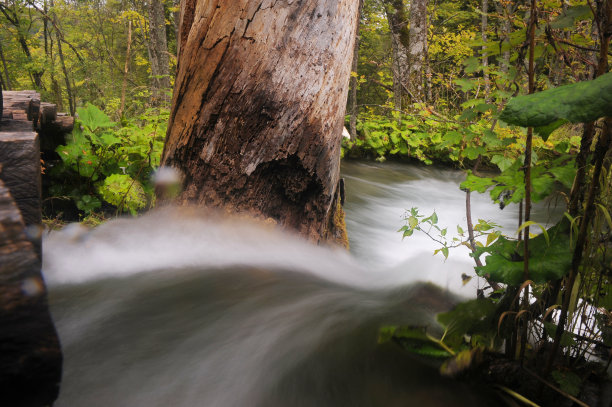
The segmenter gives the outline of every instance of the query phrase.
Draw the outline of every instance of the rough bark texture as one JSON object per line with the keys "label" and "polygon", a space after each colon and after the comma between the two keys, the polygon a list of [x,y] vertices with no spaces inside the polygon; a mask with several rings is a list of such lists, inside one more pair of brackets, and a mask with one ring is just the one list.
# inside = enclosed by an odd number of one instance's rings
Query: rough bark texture
{"label": "rough bark texture", "polygon": [[338,195],[340,147],[355,34],[358,20],[358,2],[351,0],[300,1],[296,0],[243,0],[230,2],[218,0],[185,0],[184,5],[178,69],[163,164],[180,168],[185,176],[185,189],[179,200],[214,206],[222,206],[271,218],[317,242],[329,237]]}
{"label": "rough bark texture", "polygon": [[4,55],[1,43],[0,45],[0,60],[2,63],[3,68],[5,77],[6,79],[5,86],[6,86],[5,90],[11,90],[11,88],[12,88],[6,61]]}
{"label": "rough bark texture", "polygon": [[15,199],[23,217],[26,225],[39,225],[41,221],[41,184],[40,151],[38,134],[34,132],[29,122],[21,122],[7,121],[0,125],[0,163],[2,167],[0,171],[0,177]]}
{"label": "rough bark texture", "polygon": [[410,28],[409,33],[410,43],[408,49],[408,60],[409,66],[408,85],[409,89],[412,94],[411,96],[416,103],[424,100],[423,83],[424,83],[423,70],[427,47],[427,34],[428,30],[427,13],[428,0],[412,0],[410,8]]}
{"label": "rough bark texture", "polygon": [[164,7],[162,0],[150,0],[149,9],[149,51],[151,67],[152,83],[152,100],[154,104],[162,104],[168,101],[166,94],[170,89],[169,64],[169,58],[166,35]]}
{"label": "rough bark texture", "polygon": [[408,15],[405,10],[403,0],[384,0],[385,8],[387,19],[391,33],[393,58],[392,59],[394,105],[397,110],[401,110],[403,106],[402,102],[406,87],[406,81],[408,76],[409,68],[408,52],[409,40]]}
{"label": "rough bark texture", "polygon": [[125,101],[127,86],[127,81],[129,72],[130,60],[130,55],[132,39],[132,22],[130,19],[128,22],[128,30],[126,52],[122,84],[121,99],[119,112],[119,116],[122,118],[125,106]]}
{"label": "rough bark texture", "polygon": [[7,189],[0,179],[0,405],[16,407],[38,407],[51,405],[57,397],[61,378],[62,358],[59,341],[48,310],[46,289],[40,270],[40,260],[24,233],[24,226],[19,211]]}
{"label": "rough bark texture", "polygon": [[[485,94],[486,102],[489,103],[490,87],[490,76],[488,70],[488,55],[486,51],[486,45],[482,45],[482,58],[483,74]],[[484,44],[486,44],[488,40],[487,36],[488,24],[488,0],[482,0],[481,3],[482,12],[481,19],[481,37]]]}

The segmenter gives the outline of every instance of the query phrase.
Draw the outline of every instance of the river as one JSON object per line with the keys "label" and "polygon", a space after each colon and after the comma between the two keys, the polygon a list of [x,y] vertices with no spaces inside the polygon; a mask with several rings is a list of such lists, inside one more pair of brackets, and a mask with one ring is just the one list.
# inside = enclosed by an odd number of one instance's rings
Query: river
{"label": "river", "polygon": [[[389,324],[426,325],[432,334],[441,334],[433,315],[456,304],[458,296],[474,296],[474,285],[461,286],[460,273],[472,273],[470,260],[465,252],[453,252],[445,264],[441,256],[431,256],[436,246],[421,235],[402,240],[398,230],[404,209],[417,205],[424,214],[435,209],[442,223],[454,225],[463,221],[464,194],[456,188],[462,177],[461,172],[402,164],[345,162],[342,169],[346,184],[346,213],[352,253],[314,246],[267,226],[187,209],[158,211],[141,217],[110,222],[90,231],[74,225],[44,238],[44,273],[49,286],[51,308],[61,339],[65,357],[63,383],[56,407],[160,406],[267,406],[491,406],[490,394],[439,377],[436,369],[392,346],[376,344],[378,327]],[[516,208],[499,209],[484,197],[474,197],[474,216],[496,220],[510,232],[515,226]],[[434,281],[440,288],[415,281]]]}
{"label": "river", "polygon": [[[404,223],[402,219],[406,210],[416,206],[421,214],[429,217],[435,210],[441,228],[448,227],[448,236],[458,235],[457,224],[467,231],[465,193],[459,189],[459,185],[465,178],[464,172],[432,166],[420,166],[390,162],[382,163],[344,160],[342,167],[346,188],[346,201],[347,227],[352,253],[359,262],[374,270],[382,270],[386,274],[399,274],[395,277],[405,283],[417,281],[429,281],[462,296],[474,296],[476,288],[483,283],[476,278],[464,286],[461,275],[474,276],[474,261],[469,255],[469,250],[463,246],[450,250],[448,261],[440,254],[432,255],[441,246],[422,233],[417,233],[404,239],[397,231]],[[471,193],[472,220],[474,224],[480,219],[496,222],[505,235],[516,236],[519,206],[513,203],[502,209],[492,202],[488,194]],[[533,205],[532,220],[549,227],[560,218],[563,210],[550,200]],[[532,227],[532,233],[540,230]]]}

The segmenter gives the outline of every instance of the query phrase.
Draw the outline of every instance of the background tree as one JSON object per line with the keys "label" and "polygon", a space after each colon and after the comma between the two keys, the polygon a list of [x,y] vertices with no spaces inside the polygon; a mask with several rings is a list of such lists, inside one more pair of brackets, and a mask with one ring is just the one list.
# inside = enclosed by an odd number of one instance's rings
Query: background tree
{"label": "background tree", "polygon": [[409,33],[408,62],[409,68],[407,82],[411,90],[413,102],[424,101],[424,64],[426,59],[427,45],[428,23],[427,0],[412,0],[410,7],[410,24]]}
{"label": "background tree", "polygon": [[166,34],[166,23],[164,8],[162,0],[149,0],[149,39],[148,46],[152,80],[151,85],[152,100],[155,105],[164,104],[168,99],[167,94],[170,90],[169,62],[167,41]]}
{"label": "background tree", "polygon": [[403,0],[383,0],[384,8],[388,23],[391,36],[391,41],[393,53],[392,63],[393,81],[393,98],[395,109],[402,110],[402,100],[410,69],[409,54],[410,40],[409,27],[408,25],[409,17]]}

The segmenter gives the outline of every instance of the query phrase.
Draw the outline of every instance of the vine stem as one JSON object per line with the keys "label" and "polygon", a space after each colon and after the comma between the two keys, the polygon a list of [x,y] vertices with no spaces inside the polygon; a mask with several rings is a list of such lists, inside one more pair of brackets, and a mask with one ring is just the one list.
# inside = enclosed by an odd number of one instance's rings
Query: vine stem
{"label": "vine stem", "polygon": [[[469,190],[466,193],[466,220],[468,231],[468,235],[470,247],[472,253],[476,253],[476,247],[471,212],[471,194]],[[494,281],[490,280],[488,276],[485,276],[485,279],[494,291],[500,290],[500,286]],[[477,267],[483,267],[482,262],[479,257],[474,256],[475,264],[476,262]]]}
{"label": "vine stem", "polygon": [[[529,34],[528,86],[528,93],[532,95],[535,91],[535,32],[537,24],[537,0],[531,0]],[[525,172],[525,193],[524,216],[524,222],[529,222],[531,214],[531,191],[532,187],[531,182],[532,150],[533,128],[529,127],[527,133],[525,152],[525,160],[524,164]],[[524,248],[523,259],[524,263],[523,276],[523,281],[529,280],[529,242],[530,238],[529,225],[524,228]],[[523,364],[527,340],[528,326],[528,314],[526,311],[524,319],[521,329],[520,363]],[[522,309],[527,310],[529,307],[529,285],[525,285],[522,304]]]}
{"label": "vine stem", "polygon": [[[544,372],[546,377],[551,371],[560,346],[560,342],[566,325],[571,295],[582,259],[584,248],[587,238],[588,227],[595,210],[595,198],[599,192],[599,181],[606,154],[612,143],[612,117],[605,117],[604,122],[604,127],[598,139],[593,158],[594,166],[593,174],[584,211],[584,215],[581,221],[572,260],[570,272],[567,278],[559,321],[550,353]],[[600,50],[600,57],[598,63],[597,76],[606,72],[608,68],[607,55],[612,34],[612,30],[602,30],[603,27],[609,27],[612,23],[612,0],[607,0],[598,4],[598,10],[594,14],[601,43]]]}

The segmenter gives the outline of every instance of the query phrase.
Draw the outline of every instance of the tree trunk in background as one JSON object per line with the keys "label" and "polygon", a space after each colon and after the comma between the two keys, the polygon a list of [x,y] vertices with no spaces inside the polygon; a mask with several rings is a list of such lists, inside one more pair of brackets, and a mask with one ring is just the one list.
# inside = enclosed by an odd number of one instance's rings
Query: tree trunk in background
{"label": "tree trunk in background", "polygon": [[393,77],[394,103],[396,110],[402,110],[402,102],[406,80],[409,70],[408,50],[409,42],[408,15],[405,10],[403,0],[384,0],[385,9],[388,22],[391,33],[393,57],[392,63]]}
{"label": "tree trunk in background", "polygon": [[0,59],[2,62],[4,73],[6,79],[5,86],[6,86],[5,90],[11,90],[12,88],[11,84],[8,70],[1,43],[0,44]]}
{"label": "tree trunk in background", "polygon": [[[511,31],[511,23],[510,19],[513,12],[510,8],[512,7],[508,5],[503,5],[499,2],[495,1],[494,4],[496,8],[496,12],[502,16],[503,20],[500,25],[501,25],[500,30],[500,37],[502,41],[502,46],[507,46],[510,40],[509,36]],[[509,49],[502,52],[502,58],[500,62],[500,70],[505,73],[508,73],[510,64],[510,51]]]}
{"label": "tree trunk in background", "polygon": [[422,102],[424,99],[423,82],[424,84],[423,67],[426,58],[428,25],[427,16],[427,0],[412,0],[410,8],[410,26],[409,35],[410,41],[408,51],[409,74],[407,79],[408,87],[412,95],[413,102]]}
{"label": "tree trunk in background", "polygon": [[[54,11],[52,12],[52,16],[55,29],[57,43],[58,53],[65,81],[70,113],[74,117],[76,106],[73,93],[64,58],[62,48],[61,41],[61,37],[58,26],[57,18]],[[50,1],[50,6],[53,10],[54,4],[53,0]]]}
{"label": "tree trunk in background", "polygon": [[[490,76],[488,70],[488,56],[486,52],[486,45],[482,45],[482,58],[483,74],[485,94],[485,100],[488,104],[489,101],[490,89]],[[488,18],[488,0],[482,0],[481,7],[482,7],[481,26],[481,37],[484,44],[486,44],[487,40]]]}
{"label": "tree trunk in background", "polygon": [[169,126],[162,164],[180,169],[184,175],[184,190],[179,198],[179,202],[203,204],[274,219],[280,224],[318,242],[339,237],[334,235],[343,222],[343,214],[339,202],[340,147],[355,35],[358,22],[358,2],[351,0],[288,1],[252,0],[186,0],[182,13],[179,61]]}
{"label": "tree trunk in background", "polygon": [[[358,76],[351,76],[350,83],[348,107],[349,107],[350,113],[349,132],[352,139],[354,140],[357,135],[356,125],[358,113],[357,100]],[[360,40],[359,28],[358,26],[354,47],[352,67],[352,72],[357,73],[358,69],[359,50]],[[359,19],[361,16],[364,0],[359,0]]]}
{"label": "tree trunk in background", "polygon": [[127,79],[129,71],[129,67],[130,55],[132,40],[132,22],[130,19],[128,22],[128,32],[126,50],[126,54],[124,68],[122,86],[120,107],[119,112],[119,116],[122,117],[125,106],[125,101],[127,85]]}
{"label": "tree trunk in background", "polygon": [[166,93],[170,91],[169,58],[166,34],[164,9],[162,0],[150,0],[149,9],[149,40],[148,44],[151,69],[152,83],[151,81],[152,101],[153,105],[162,105],[169,101]]}

